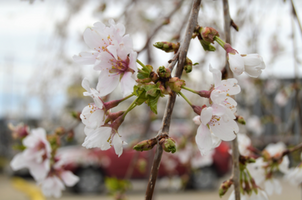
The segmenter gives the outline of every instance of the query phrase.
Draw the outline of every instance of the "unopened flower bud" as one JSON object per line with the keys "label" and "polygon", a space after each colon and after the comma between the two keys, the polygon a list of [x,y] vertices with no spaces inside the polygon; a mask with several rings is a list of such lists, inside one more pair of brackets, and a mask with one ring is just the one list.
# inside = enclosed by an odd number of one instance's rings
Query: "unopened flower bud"
{"label": "unopened flower bud", "polygon": [[192,70],[192,68],[193,64],[191,60],[187,57],[185,62],[184,69],[186,72],[186,73],[190,73]]}
{"label": "unopened flower bud", "polygon": [[201,39],[200,40],[199,39],[200,43],[205,51],[214,51],[217,49],[213,46],[212,46],[210,42],[205,41]]}
{"label": "unopened flower bud", "polygon": [[231,179],[225,181],[220,185],[219,192],[219,196],[222,197],[228,190],[232,185],[233,184],[233,180]]}
{"label": "unopened flower bud", "polygon": [[202,107],[193,105],[192,104],[192,108],[194,112],[198,115],[200,115],[202,110]]}
{"label": "unopened flower bud", "polygon": [[147,83],[151,82],[151,78],[145,78],[143,79],[137,79],[136,82],[139,83]]}
{"label": "unopened flower bud", "polygon": [[81,120],[80,117],[81,113],[76,111],[72,111],[71,114],[71,115],[74,119]]}
{"label": "unopened flower bud", "polygon": [[181,91],[182,86],[185,86],[185,81],[180,79],[177,77],[172,77],[172,79],[171,77],[167,83],[166,81],[167,87],[168,85],[171,89],[172,90],[177,93]]}
{"label": "unopened flower bud", "polygon": [[151,81],[152,80],[155,84],[157,82],[159,78],[157,74],[156,73],[152,71],[150,74]]}
{"label": "unopened flower bud", "polygon": [[171,138],[167,138],[169,139],[165,139],[162,145],[164,150],[164,151],[174,153],[176,152],[176,148],[175,141]]}
{"label": "unopened flower bud", "polygon": [[139,151],[147,151],[152,149],[157,143],[156,139],[148,139],[150,140],[145,140],[140,142],[133,147],[134,150]]}
{"label": "unopened flower bud", "polygon": [[153,44],[153,46],[166,52],[177,52],[179,48],[180,44],[181,43],[165,42],[155,42],[157,43]]}
{"label": "unopened flower bud", "polygon": [[163,78],[167,78],[171,77],[171,70],[168,68],[164,68],[166,67],[162,66],[157,69],[157,74],[158,72],[159,77]]}
{"label": "unopened flower bud", "polygon": [[120,111],[113,113],[112,113],[108,111],[107,116],[107,120],[106,118],[105,123],[107,123],[111,121],[112,122],[125,113],[123,112],[125,111]]}
{"label": "unopened flower bud", "polygon": [[199,31],[201,35],[203,40],[207,42],[214,43],[214,38],[215,36],[219,37],[219,34],[217,30],[211,27],[204,27],[199,30]]}
{"label": "unopened flower bud", "polygon": [[241,116],[236,116],[236,121],[241,124],[245,125],[246,124],[245,119]]}
{"label": "unopened flower bud", "polygon": [[58,135],[63,135],[65,133],[65,129],[62,127],[58,127],[57,129],[56,127],[55,134]]}

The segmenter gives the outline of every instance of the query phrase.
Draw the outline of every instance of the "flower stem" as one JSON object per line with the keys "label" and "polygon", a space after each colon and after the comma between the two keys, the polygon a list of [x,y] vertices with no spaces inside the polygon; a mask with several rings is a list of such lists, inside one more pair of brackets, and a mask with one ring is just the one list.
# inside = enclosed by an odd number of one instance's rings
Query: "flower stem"
{"label": "flower stem", "polygon": [[215,36],[214,39],[223,49],[225,44],[225,43],[222,39],[217,36]]}
{"label": "flower stem", "polygon": [[136,105],[136,101],[137,101],[139,97],[137,97],[131,104],[128,108],[123,115],[125,117],[127,114],[129,112],[138,105]]}
{"label": "flower stem", "polygon": [[135,95],[133,94],[131,94],[127,96],[120,100],[120,102],[122,102],[132,97],[133,96]]}
{"label": "flower stem", "polygon": [[198,94],[198,92],[192,89],[185,86],[182,86],[181,88],[196,94]]}
{"label": "flower stem", "polygon": [[192,105],[192,104],[186,97],[183,93],[179,92],[178,94],[180,94],[187,102],[191,107]]}
{"label": "flower stem", "polygon": [[141,61],[137,59],[136,62],[142,66],[144,69],[146,67]]}

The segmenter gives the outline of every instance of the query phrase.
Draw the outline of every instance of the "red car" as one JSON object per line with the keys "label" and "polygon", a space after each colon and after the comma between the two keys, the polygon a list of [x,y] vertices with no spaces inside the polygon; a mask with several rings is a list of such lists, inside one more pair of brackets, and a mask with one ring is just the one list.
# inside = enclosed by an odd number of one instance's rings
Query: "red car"
{"label": "red car", "polygon": [[[104,177],[115,177],[121,179],[125,178],[129,166],[134,157],[138,156],[134,165],[133,172],[131,178],[134,179],[145,179],[149,177],[149,169],[153,160],[154,152],[155,151],[137,152],[131,149],[130,150],[124,149],[123,154],[119,157],[116,155],[113,148],[106,151],[102,151],[96,148],[88,150],[82,147],[76,146],[63,147],[58,152],[60,156],[66,160],[67,167],[77,175],[81,180],[75,185],[74,190],[81,193],[92,193],[100,191],[101,187],[104,182]],[[160,178],[166,176],[179,176],[188,175],[189,179],[188,187],[197,189],[212,188],[217,185],[216,184],[217,177],[221,176],[228,172],[230,168],[230,156],[228,152],[229,146],[227,142],[222,142],[220,146],[218,147],[206,158],[200,156],[192,158],[196,164],[182,163],[180,157],[177,152],[174,154],[164,152],[158,176]],[[202,162],[206,159],[211,161]],[[192,166],[195,169],[191,170]]]}

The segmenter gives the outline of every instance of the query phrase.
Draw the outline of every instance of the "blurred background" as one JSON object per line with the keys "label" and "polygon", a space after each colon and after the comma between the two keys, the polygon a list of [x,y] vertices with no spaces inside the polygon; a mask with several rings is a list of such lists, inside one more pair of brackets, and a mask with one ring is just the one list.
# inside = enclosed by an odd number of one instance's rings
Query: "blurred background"
{"label": "blurred background", "polygon": [[[166,66],[173,55],[154,48],[152,44],[159,41],[180,41],[185,30],[191,1],[163,0],[122,0],[63,0],[57,1],[41,0],[0,0],[0,99],[0,167],[2,174],[0,185],[7,185],[5,191],[16,190],[7,175],[14,175],[8,164],[17,151],[13,150],[13,140],[7,125],[11,122],[14,126],[21,122],[28,124],[31,128],[42,127],[50,132],[59,127],[72,130],[74,141],[65,143],[67,147],[61,152],[77,152],[70,159],[73,169],[85,181],[72,190],[81,193],[100,193],[104,199],[111,190],[110,185],[121,185],[116,178],[136,178],[138,182],[132,183],[132,190],[143,194],[148,173],[153,156],[153,152],[138,155],[130,150],[132,145],[144,139],[153,137],[159,129],[167,98],[160,100],[158,107],[158,115],[153,114],[145,104],[133,110],[120,128],[120,132],[127,142],[124,160],[116,160],[110,151],[105,153],[95,150],[87,151],[80,147],[85,137],[83,132],[84,126],[72,117],[71,113],[80,112],[92,99],[83,96],[84,89],[80,85],[85,76],[96,86],[99,72],[93,70],[93,66],[82,66],[73,62],[72,57],[83,51],[89,50],[82,37],[84,30],[98,21],[107,24],[110,18],[125,25],[127,34],[133,39],[134,49],[139,52],[138,57],[143,63],[152,65],[155,69],[160,66]],[[294,145],[301,142],[301,90],[302,38],[302,29],[298,19],[302,18],[302,1],[293,0],[297,16],[292,13],[292,5],[290,1],[230,0],[230,15],[239,27],[239,32],[231,29],[233,47],[240,53],[258,53],[263,57],[266,68],[257,80],[244,75],[237,77],[242,90],[241,94],[237,95],[238,109],[237,113],[245,118],[247,125],[240,127],[241,131],[251,137],[254,145],[261,149],[271,142],[283,141],[288,145]],[[206,199],[218,199],[217,191],[206,193],[205,189],[217,189],[218,182],[229,173],[230,159],[228,154],[229,144],[225,143],[205,157],[201,157],[193,142],[197,127],[191,120],[195,115],[183,99],[178,98],[174,109],[171,133],[178,145],[178,152],[174,155],[165,154],[162,163],[162,177],[159,190],[176,192],[188,188],[201,190],[201,193],[193,191],[184,194],[197,195],[211,195]],[[216,44],[216,52],[205,52],[197,39],[193,39],[187,56],[196,64],[191,73],[182,75],[188,87],[198,90],[209,89],[212,83],[212,76],[208,69],[210,64],[215,68],[223,68],[225,63],[225,51]],[[220,37],[224,39],[222,1],[203,0],[198,22],[200,26],[212,26],[220,32]],[[206,101],[195,95],[184,92],[194,104],[202,106]],[[125,164],[124,173],[118,174],[119,169],[109,170],[117,161]],[[13,193],[5,199],[27,199],[21,194]],[[121,98],[119,89],[106,98],[109,100]],[[120,110],[127,108],[133,99],[130,99],[116,109]],[[67,193],[64,197],[72,199],[81,197]],[[104,190],[104,177],[113,177],[107,183]],[[288,188],[292,194],[298,194],[298,189]],[[135,195],[129,199],[143,198]],[[20,172],[19,175],[26,176],[26,172]],[[167,19],[170,23],[162,26]]]}

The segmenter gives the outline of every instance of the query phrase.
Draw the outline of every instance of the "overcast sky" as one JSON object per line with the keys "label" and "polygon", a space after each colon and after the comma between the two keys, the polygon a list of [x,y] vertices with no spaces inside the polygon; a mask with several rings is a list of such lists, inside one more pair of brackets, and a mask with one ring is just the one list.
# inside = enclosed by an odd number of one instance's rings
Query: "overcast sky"
{"label": "overcast sky", "polygon": [[[43,111],[41,100],[34,92],[28,90],[35,84],[34,80],[39,74],[52,69],[41,66],[42,60],[53,54],[50,50],[46,48],[48,44],[52,42],[55,22],[59,21],[65,17],[67,9],[66,4],[62,1],[45,0],[43,1],[36,0],[33,5],[25,1],[13,0],[0,0],[0,105],[0,116],[6,116],[39,117]],[[282,44],[286,47],[284,51],[273,65],[268,66],[262,77],[278,77],[289,78],[294,76],[292,52],[291,27],[290,8],[289,3],[285,3],[281,0],[278,1],[272,0],[265,1],[259,0],[257,6],[262,7],[265,11],[261,14],[256,13],[256,20],[264,22],[265,34],[258,40],[264,48],[260,48],[258,53],[262,55],[265,61],[269,60],[271,56],[265,47],[270,39],[269,37],[273,31],[279,31],[278,35],[282,37]],[[67,55],[71,57],[84,49],[79,37],[79,33],[83,33],[86,27],[91,25],[99,19],[91,14],[95,7],[97,1],[88,1],[89,3],[78,14],[74,16],[70,24],[66,48]],[[54,89],[52,105],[54,109],[64,105],[66,98],[64,93],[66,89],[66,85],[58,86]],[[302,50],[302,38],[301,33],[296,25],[296,43],[298,52]],[[108,9],[105,14],[107,17],[116,16],[121,12],[121,6],[116,6],[114,10]],[[234,46],[240,53],[251,53],[246,46],[240,44],[240,38]],[[195,53],[198,43],[192,43],[191,56],[192,60],[197,59],[199,55]],[[85,76],[92,77],[92,66],[86,68],[80,68]],[[141,36],[137,35],[134,39],[134,45],[136,49],[140,49],[141,45],[140,40]],[[235,15],[234,11],[236,6],[235,2],[230,0],[231,11],[231,15]],[[298,11],[302,10],[302,1],[295,0]],[[167,62],[167,57],[162,57],[158,56],[158,63]],[[215,66],[217,64],[214,59],[211,64]],[[276,21],[279,21],[277,25],[281,28],[276,28]],[[238,33],[241,38],[245,36],[242,34]],[[302,19],[301,12],[299,17]],[[301,53],[299,58],[302,60]],[[203,1],[206,3],[211,1]]]}

